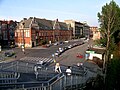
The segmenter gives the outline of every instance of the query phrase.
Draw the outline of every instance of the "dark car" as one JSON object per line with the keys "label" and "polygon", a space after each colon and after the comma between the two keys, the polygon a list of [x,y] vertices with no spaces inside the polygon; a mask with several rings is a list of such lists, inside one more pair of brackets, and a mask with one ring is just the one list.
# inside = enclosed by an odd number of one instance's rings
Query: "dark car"
{"label": "dark car", "polygon": [[5,52],[5,56],[10,57],[14,55],[13,53],[9,52]]}
{"label": "dark car", "polygon": [[59,42],[60,45],[63,45],[65,43],[63,42]]}
{"label": "dark car", "polygon": [[64,51],[65,51],[69,49],[68,46],[65,46],[63,47]]}
{"label": "dark car", "polygon": [[15,53],[13,50],[8,50],[3,54],[7,57],[10,57],[16,54]]}

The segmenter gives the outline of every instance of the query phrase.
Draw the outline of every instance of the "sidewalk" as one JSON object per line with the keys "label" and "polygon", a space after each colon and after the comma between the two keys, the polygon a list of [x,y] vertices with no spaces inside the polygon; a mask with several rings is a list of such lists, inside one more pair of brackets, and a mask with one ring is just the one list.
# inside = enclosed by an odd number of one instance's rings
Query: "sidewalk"
{"label": "sidewalk", "polygon": [[28,48],[25,49],[48,49],[42,46],[37,46],[36,47]]}

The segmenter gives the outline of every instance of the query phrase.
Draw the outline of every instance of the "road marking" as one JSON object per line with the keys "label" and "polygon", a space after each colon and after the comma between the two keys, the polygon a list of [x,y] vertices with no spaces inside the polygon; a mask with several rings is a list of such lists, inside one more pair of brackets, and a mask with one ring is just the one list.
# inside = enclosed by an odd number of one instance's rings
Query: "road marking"
{"label": "road marking", "polygon": [[19,59],[23,61],[36,62],[42,61],[45,62],[53,62],[53,59],[52,58],[40,57],[22,57],[24,58]]}

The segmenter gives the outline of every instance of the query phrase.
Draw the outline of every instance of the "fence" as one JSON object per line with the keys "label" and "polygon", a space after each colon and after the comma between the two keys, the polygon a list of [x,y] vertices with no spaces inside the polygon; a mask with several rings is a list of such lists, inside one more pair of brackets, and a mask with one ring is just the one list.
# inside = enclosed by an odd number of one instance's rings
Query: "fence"
{"label": "fence", "polygon": [[[49,70],[40,70],[38,74],[37,80],[34,76],[34,64],[32,63],[23,62],[19,61],[21,62],[16,61],[18,62],[7,63],[3,65],[1,63],[0,68],[0,90],[32,90],[66,90],[81,89],[85,88],[86,83],[97,76],[97,74],[98,73],[87,70],[80,70],[75,67],[72,69],[72,73],[69,77],[65,72],[65,69],[62,73],[58,74],[56,74],[53,72]],[[24,76],[25,80],[27,78],[35,79],[32,81],[20,81],[20,79]],[[47,78],[48,79],[43,79],[43,78]],[[40,79],[41,77],[42,79],[42,80]],[[12,81],[13,80],[15,81]]]}
{"label": "fence", "polygon": [[[77,74],[73,74],[69,76],[68,76],[64,74],[60,75],[58,75],[50,80],[48,81],[46,86],[35,87],[23,89],[26,90],[68,90],[81,89],[85,88],[85,87],[87,80],[86,81],[85,76],[83,79],[81,75]],[[50,82],[53,81],[52,83]]]}

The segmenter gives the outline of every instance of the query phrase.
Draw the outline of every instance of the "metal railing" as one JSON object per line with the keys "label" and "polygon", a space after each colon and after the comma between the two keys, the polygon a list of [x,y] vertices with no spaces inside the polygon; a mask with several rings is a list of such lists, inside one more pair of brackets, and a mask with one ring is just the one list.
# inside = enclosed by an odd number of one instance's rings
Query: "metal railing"
{"label": "metal railing", "polygon": [[5,88],[9,87],[10,84],[13,84],[13,87],[15,83],[16,85],[18,78],[19,80],[20,74],[20,73],[15,72],[1,71],[0,72],[0,90],[4,90]]}
{"label": "metal railing", "polygon": [[[9,67],[5,67],[5,65],[0,65],[0,70],[8,72],[10,70],[12,70],[11,74],[13,71],[14,76],[13,78],[3,78],[1,76],[0,80],[2,80],[6,82],[6,83],[1,82],[1,90],[7,90],[9,86],[11,89],[12,90],[13,88],[24,90],[67,90],[80,89],[84,88],[87,82],[89,82],[89,81],[97,76],[97,73],[93,71],[89,71],[88,69],[82,70],[77,69],[77,67],[73,67],[72,70],[72,71],[71,75],[67,75],[65,72],[65,69],[62,73],[58,74],[53,73],[53,70],[52,72],[48,70],[49,71],[43,70],[38,73],[43,75],[41,76],[38,75],[38,78],[49,78],[44,81],[38,80],[31,82],[32,81],[26,82],[19,82],[19,78],[22,74],[19,73],[23,73],[27,75],[28,74],[33,74],[34,72],[34,64],[25,62],[11,62],[13,63],[9,63],[5,64]],[[9,82],[8,83],[9,79],[14,79],[17,81],[13,82]],[[18,74],[16,75],[15,76],[15,71]],[[8,74],[10,73],[6,73],[6,76],[8,77],[7,74],[10,75]],[[6,87],[6,88],[3,87],[7,86]],[[12,77],[12,74],[11,75]],[[48,75],[45,75],[46,74]],[[15,77],[16,76],[18,77]],[[2,89],[3,88],[5,89]]]}
{"label": "metal railing", "polygon": [[10,71],[22,73],[33,73],[34,71],[34,66],[35,64],[34,63],[30,63],[21,61],[12,61],[14,62],[5,63],[1,63],[0,66],[0,70],[6,71]]}

